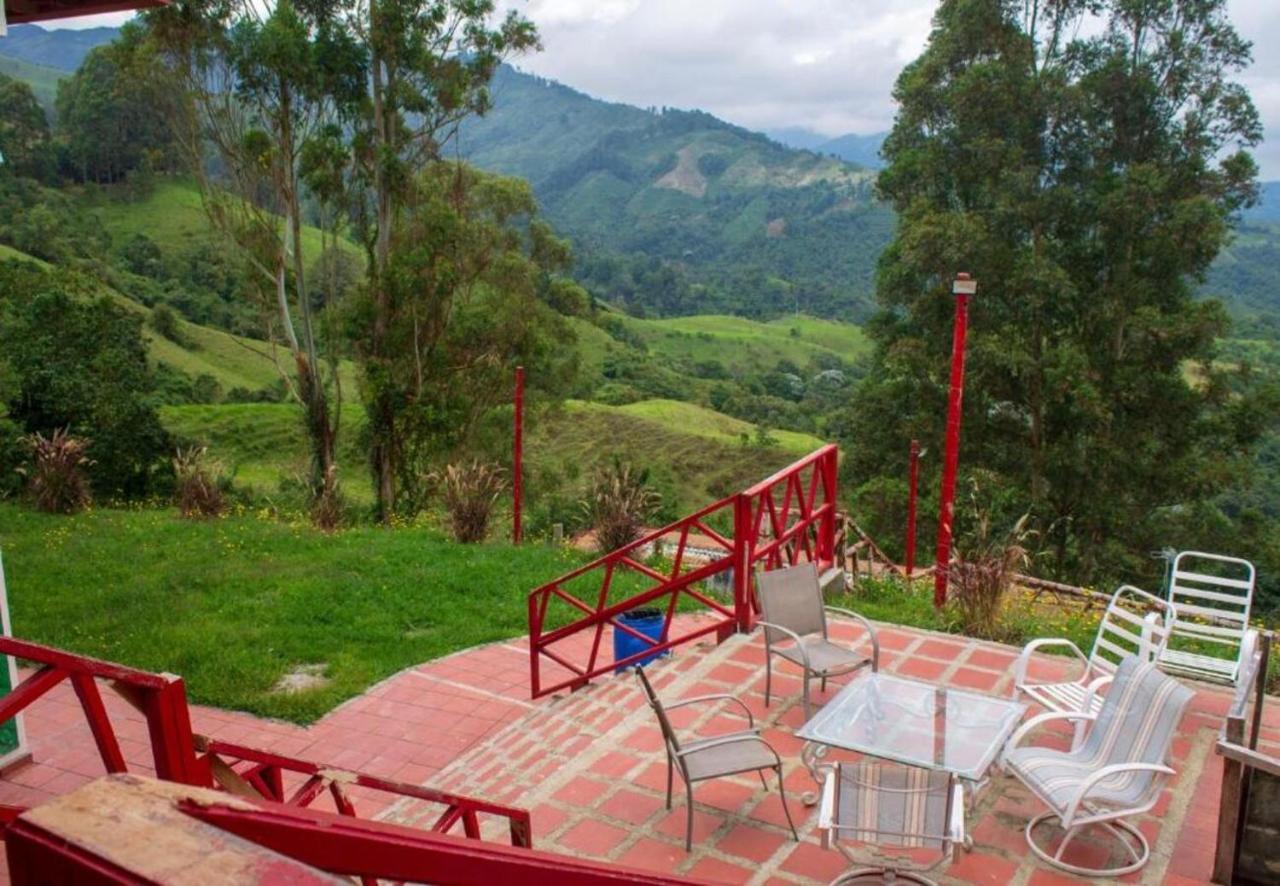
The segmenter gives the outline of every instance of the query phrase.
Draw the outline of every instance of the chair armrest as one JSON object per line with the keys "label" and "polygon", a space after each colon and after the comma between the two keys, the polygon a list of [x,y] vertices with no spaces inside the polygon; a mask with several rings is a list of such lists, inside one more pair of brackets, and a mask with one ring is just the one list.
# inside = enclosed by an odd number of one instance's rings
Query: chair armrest
{"label": "chair armrest", "polygon": [[964,844],[966,839],[965,820],[965,797],[964,786],[960,780],[956,778],[953,788],[951,808],[951,820],[948,824],[948,832],[949,838],[953,843]]}
{"label": "chair armrest", "polygon": [[740,733],[716,738],[699,743],[697,747],[677,751],[675,755],[679,759],[689,754],[703,751],[712,748],[744,741],[755,741],[764,745],[773,755],[777,764],[781,765],[780,757],[770,743],[756,733]]}
{"label": "chair armrest", "polygon": [[869,635],[872,643],[873,651],[872,661],[873,671],[878,671],[878,666],[880,650],[877,631],[869,620],[853,611],[833,606],[824,606],[827,611],[839,613],[857,621],[865,628]]}
{"label": "chair armrest", "polygon": [[1108,765],[1090,774],[1083,780],[1074,797],[1067,805],[1065,813],[1061,820],[1063,826],[1069,828],[1074,817],[1080,806],[1088,797],[1089,792],[1100,782],[1114,775],[1129,772],[1152,772],[1167,776],[1176,774],[1175,770],[1166,765],[1134,762]]}
{"label": "chair armrest", "polygon": [[821,833],[821,844],[824,849],[830,849],[831,832],[835,829],[834,817],[835,813],[835,789],[838,776],[838,769],[834,768],[828,770],[823,783],[819,809],[818,829]]}
{"label": "chair armrest", "polygon": [[1066,711],[1062,712],[1049,712],[1035,716],[1020,726],[1010,737],[1006,742],[1000,756],[1002,761],[1006,754],[1017,747],[1028,734],[1046,723],[1061,720],[1083,720],[1092,721],[1096,720],[1096,715],[1083,712]]}
{"label": "chair armrest", "polygon": [[1067,646],[1085,667],[1085,674],[1088,675],[1089,661],[1074,642],[1066,639],[1054,638],[1043,638],[1034,640],[1026,645],[1016,661],[1014,679],[1015,693],[1022,687],[1027,684],[1026,675],[1031,656],[1037,650],[1047,646]]}
{"label": "chair armrest", "polygon": [[712,701],[727,700],[736,703],[746,715],[750,727],[754,729],[754,719],[749,707],[740,699],[730,694],[712,694],[680,700],[674,703],[663,702],[663,707],[668,711],[693,704]]}
{"label": "chair armrest", "polygon": [[[794,640],[796,645],[804,661],[806,670],[812,670],[807,651],[799,634],[789,628],[773,623],[761,620],[756,623],[765,628],[771,628],[782,632]],[[768,638],[768,632],[765,630],[765,635],[767,650],[767,654],[771,654],[771,644]]]}

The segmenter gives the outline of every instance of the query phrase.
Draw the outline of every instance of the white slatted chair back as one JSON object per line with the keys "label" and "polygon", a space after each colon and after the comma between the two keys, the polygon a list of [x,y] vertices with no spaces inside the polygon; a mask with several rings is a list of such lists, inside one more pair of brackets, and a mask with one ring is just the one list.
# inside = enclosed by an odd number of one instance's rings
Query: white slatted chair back
{"label": "white slatted chair back", "polygon": [[1160,663],[1165,670],[1212,680],[1234,683],[1239,672],[1243,643],[1248,629],[1256,577],[1253,564],[1244,559],[1196,551],[1182,551],[1174,559],[1168,597],[1178,616],[1171,643],[1161,656]]}
{"label": "white slatted chair back", "polygon": [[1153,661],[1163,654],[1177,619],[1175,608],[1165,600],[1133,586],[1123,585],[1112,596],[1100,624],[1089,659],[1091,669],[1099,674],[1114,675],[1120,663],[1129,656],[1134,656],[1143,661]]}

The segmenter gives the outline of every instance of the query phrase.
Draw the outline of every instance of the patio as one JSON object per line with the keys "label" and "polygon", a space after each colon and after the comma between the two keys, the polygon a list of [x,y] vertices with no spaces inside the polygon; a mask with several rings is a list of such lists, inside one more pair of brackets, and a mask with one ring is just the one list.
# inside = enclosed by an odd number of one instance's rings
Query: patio
{"label": "patio", "polygon": [[[798,800],[814,783],[799,761],[800,743],[792,734],[803,720],[795,670],[775,672],[773,705],[763,707],[764,643],[759,632],[715,644],[688,645],[649,670],[664,699],[728,692],[743,698],[784,760],[788,796],[802,839],[798,845],[789,839],[776,790],[770,795],[751,774],[699,784],[696,794],[693,852],[683,851],[685,811],[679,790],[672,811],[664,809],[665,767],[658,727],[631,674],[604,678],[578,692],[529,703],[528,642],[521,640],[475,648],[401,672],[307,728],[193,705],[194,728],[202,734],[529,808],[533,815],[534,847],[642,868],[732,883],[824,883],[846,867],[843,857],[818,845],[815,813]],[[1178,775],[1156,808],[1138,822],[1153,844],[1153,859],[1140,878],[1141,882],[1207,883],[1212,865],[1222,763],[1212,748],[1230,697],[1228,690],[1200,685],[1173,747]],[[26,714],[34,760],[0,779],[0,802],[32,805],[80,786],[104,771],[72,691],[64,684],[36,703]],[[1036,863],[1027,850],[1021,829],[1037,808],[1021,785],[997,773],[967,819],[975,849],[939,872],[942,882],[1052,883],[1073,880]],[[887,625],[880,631],[883,671],[994,694],[1008,694],[1016,650],[1009,647]],[[106,692],[107,705],[132,771],[150,772],[145,728],[134,710]],[[361,812],[399,823],[421,824],[437,810],[409,800],[383,808],[384,798],[356,787],[351,794]],[[742,719],[714,705],[673,712],[677,727],[705,736],[741,728]],[[1065,660],[1045,657],[1034,662],[1037,676],[1049,677],[1068,666]],[[1263,736],[1280,745],[1280,707],[1271,707]],[[841,688],[843,678],[813,698],[819,705]],[[852,627],[832,624],[835,639],[849,639]],[[1084,841],[1071,850],[1083,857],[1099,848]]]}

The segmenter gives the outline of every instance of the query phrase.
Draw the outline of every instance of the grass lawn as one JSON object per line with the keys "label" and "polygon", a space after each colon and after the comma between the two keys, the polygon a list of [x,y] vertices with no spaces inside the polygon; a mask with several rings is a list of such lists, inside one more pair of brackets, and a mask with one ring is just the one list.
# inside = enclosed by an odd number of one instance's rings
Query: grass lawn
{"label": "grass lawn", "polygon": [[[8,502],[0,505],[0,532],[14,633],[20,637],[151,670],[182,674],[193,701],[301,722],[313,721],[342,701],[406,667],[470,646],[525,634],[527,591],[577,565],[582,555],[533,544],[517,548],[502,543],[460,547],[430,529],[351,529],[333,535],[252,516],[231,517],[207,523],[183,522],[171,509],[99,510],[73,517],[45,516]],[[330,684],[292,697],[270,692],[280,677],[300,664],[324,663]]]}

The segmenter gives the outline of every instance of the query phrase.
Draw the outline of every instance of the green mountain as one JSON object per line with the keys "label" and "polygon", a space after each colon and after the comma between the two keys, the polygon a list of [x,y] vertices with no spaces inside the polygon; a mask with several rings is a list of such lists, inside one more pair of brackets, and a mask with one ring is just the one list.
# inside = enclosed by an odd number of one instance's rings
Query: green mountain
{"label": "green mountain", "polygon": [[846,319],[860,319],[870,311],[875,259],[892,233],[892,215],[872,199],[872,172],[819,153],[795,150],[702,112],[667,109],[648,110],[597,100],[566,86],[504,67],[494,80],[494,108],[487,117],[465,123],[456,141],[459,154],[482,167],[530,179],[548,217],[576,243],[584,281],[606,300],[668,315],[712,311],[767,316],[798,310]]}
{"label": "green mountain", "polygon": [[12,25],[0,46],[0,51],[6,56],[42,66],[53,68],[69,73],[77,68],[91,49],[113,41],[119,33],[119,28],[99,27],[83,29],[46,29],[36,24]]}
{"label": "green mountain", "polygon": [[58,83],[67,73],[54,68],[5,55],[0,55],[0,74],[28,83],[38,101],[48,115],[52,114],[56,97]]}

